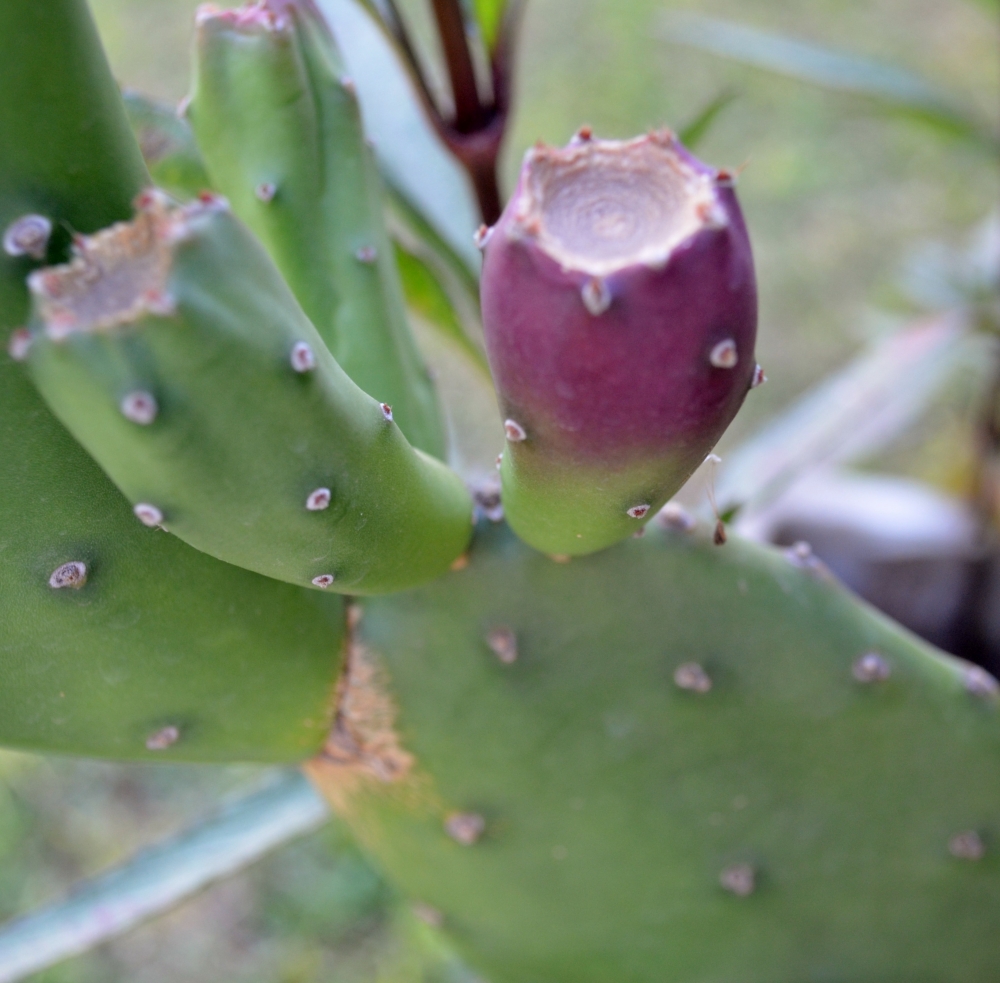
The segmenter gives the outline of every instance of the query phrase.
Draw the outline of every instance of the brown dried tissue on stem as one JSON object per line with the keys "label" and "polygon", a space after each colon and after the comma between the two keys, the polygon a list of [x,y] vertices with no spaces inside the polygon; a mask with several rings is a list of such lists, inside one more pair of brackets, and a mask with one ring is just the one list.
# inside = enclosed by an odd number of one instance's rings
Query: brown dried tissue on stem
{"label": "brown dried tissue on stem", "polygon": [[336,690],[333,727],[322,752],[303,766],[305,772],[341,815],[350,812],[352,798],[366,786],[400,784],[411,779],[416,759],[402,747],[395,726],[397,708],[388,690],[384,672],[375,664],[373,655],[358,638],[358,629],[362,614],[360,607],[352,605],[347,608],[347,629],[342,667]]}
{"label": "brown dried tissue on stem", "polygon": [[74,243],[74,258],[69,264],[37,270],[28,279],[29,288],[37,301],[47,334],[53,341],[60,341],[75,333],[103,332],[133,322],[148,314],[164,316],[173,313],[173,303],[166,288],[173,260],[173,248],[197,216],[226,206],[223,199],[213,198],[180,207],[160,192],[145,191],[136,200],[137,215],[133,221],[116,224],[91,236],[79,236]]}

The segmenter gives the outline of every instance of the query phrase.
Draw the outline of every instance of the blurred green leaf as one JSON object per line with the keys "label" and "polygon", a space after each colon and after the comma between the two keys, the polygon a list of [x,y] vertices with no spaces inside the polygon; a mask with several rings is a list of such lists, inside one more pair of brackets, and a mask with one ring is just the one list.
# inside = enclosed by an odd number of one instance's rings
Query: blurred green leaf
{"label": "blurred green leaf", "polygon": [[490,52],[495,48],[500,32],[506,5],[506,0],[473,0],[473,7],[483,41]]}
{"label": "blurred green leaf", "polygon": [[737,97],[737,93],[732,90],[725,90],[720,93],[706,105],[691,119],[678,130],[678,138],[689,150],[693,150],[707,134],[722,111],[728,107]]}
{"label": "blurred green leaf", "polygon": [[456,343],[488,374],[488,370],[483,353],[469,337],[451,299],[431,268],[422,258],[397,245],[395,253],[402,280],[407,303],[412,310],[452,341]]}
{"label": "blurred green leaf", "polygon": [[4,925],[0,931],[0,983],[9,983],[77,954],[82,953],[173,907],[222,878],[231,876],[282,844],[322,826],[330,817],[328,808],[303,775],[290,771],[267,786],[231,803],[220,814],[141,853],[123,865],[76,886],[71,897]]}
{"label": "blurred green leaf", "polygon": [[729,21],[689,14],[671,14],[664,19],[661,34],[664,39],[825,88],[854,94],[875,100],[887,111],[926,123],[940,130],[966,139],[993,153],[998,149],[998,137],[954,103],[950,96],[925,79],[894,65],[813,44]]}

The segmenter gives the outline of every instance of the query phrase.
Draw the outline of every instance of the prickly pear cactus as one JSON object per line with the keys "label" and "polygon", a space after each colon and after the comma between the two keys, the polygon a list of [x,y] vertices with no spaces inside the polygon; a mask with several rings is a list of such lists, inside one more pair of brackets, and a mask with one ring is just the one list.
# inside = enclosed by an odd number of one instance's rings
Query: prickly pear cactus
{"label": "prickly pear cactus", "polygon": [[[666,132],[618,143],[581,132],[568,148],[531,150],[514,194],[495,227],[481,229],[483,328],[508,444],[500,462],[502,497],[450,469],[438,398],[409,327],[371,148],[335,41],[311,0],[265,0],[234,11],[200,10],[190,126],[131,96],[128,110],[153,175],[168,191],[152,187],[82,0],[9,0],[0,7],[0,323],[7,348],[0,383],[0,744],[121,759],[298,761],[400,888],[493,983],[992,981],[1000,952],[999,692],[991,676],[922,645],[839,587],[803,545],[784,554],[712,535],[666,502],[709,451],[762,375],[755,361],[756,291],[750,246],[729,175],[701,164]],[[498,107],[487,111],[463,85],[454,32],[444,33],[458,112],[496,151]],[[499,92],[513,13],[485,31]],[[473,134],[441,138],[470,157],[481,202],[493,200]]]}
{"label": "prickly pear cactus", "polygon": [[494,980],[798,983],[804,980],[991,980],[996,972],[1000,887],[992,851],[1000,815],[996,684],[983,671],[938,655],[856,600],[802,549],[779,553],[735,541],[719,549],[707,527],[682,532],[655,520],[644,537],[562,565],[528,548],[502,525],[480,527],[466,567],[426,587],[392,597],[367,599],[355,609],[340,713],[325,755],[309,769],[360,838],[413,899],[432,907],[467,959]]}

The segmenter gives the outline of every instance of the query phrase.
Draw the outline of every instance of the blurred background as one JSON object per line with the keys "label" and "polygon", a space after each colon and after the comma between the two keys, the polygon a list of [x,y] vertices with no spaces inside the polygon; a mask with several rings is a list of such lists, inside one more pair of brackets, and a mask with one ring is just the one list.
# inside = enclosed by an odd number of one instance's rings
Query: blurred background
{"label": "blurred background", "polygon": [[[862,98],[839,95],[672,43],[664,35],[668,10],[715,16],[896,63],[938,84],[971,112],[996,129],[1000,89],[998,6],[987,0],[727,0],[666,4],[660,0],[529,0],[518,65],[515,114],[506,144],[503,172],[506,189],[512,185],[523,150],[538,139],[561,144],[584,122],[600,136],[625,137],[664,124],[680,128],[719,95],[732,94],[697,150],[710,164],[743,169],[738,189],[755,247],[761,296],[760,359],[770,383],[752,395],[720,449],[723,457],[801,394],[870,344],[948,303],[927,289],[933,260],[970,247],[998,207],[997,159],[967,142],[876,110]],[[468,979],[333,824],[124,938],[32,978],[51,983],[211,983]],[[117,766],[0,752],[0,918],[8,918],[61,895],[71,885],[195,820],[223,796],[267,777],[255,768]],[[174,103],[187,89],[192,0],[91,0],[114,69],[122,85]],[[946,494],[967,492],[977,457],[975,417],[986,381],[982,365],[972,364],[953,375],[914,427],[863,467],[920,480]],[[406,0],[402,5],[420,24],[424,0]]]}

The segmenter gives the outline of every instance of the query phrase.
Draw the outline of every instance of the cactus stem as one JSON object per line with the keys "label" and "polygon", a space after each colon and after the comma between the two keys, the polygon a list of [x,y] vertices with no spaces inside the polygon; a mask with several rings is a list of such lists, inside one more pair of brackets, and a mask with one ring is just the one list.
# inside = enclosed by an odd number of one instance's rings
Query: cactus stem
{"label": "cactus stem", "polygon": [[144,391],[135,391],[128,394],[121,400],[120,409],[123,416],[130,421],[143,426],[147,426],[154,422],[158,413],[158,405],[156,399],[151,393]]}
{"label": "cactus stem", "polygon": [[21,362],[26,360],[30,351],[31,341],[31,333],[25,328],[18,328],[13,331],[10,336],[8,342],[7,351],[9,356],[13,361]]}
{"label": "cactus stem", "polygon": [[311,583],[315,586],[321,589],[328,589],[335,581],[335,575],[331,574],[323,574],[312,578]]}
{"label": "cactus stem", "polygon": [[140,503],[134,506],[133,511],[136,517],[146,526],[152,528],[161,527],[164,520],[164,516],[161,510],[152,504],[146,503]]}
{"label": "cactus stem", "polygon": [[28,256],[37,260],[44,260],[52,230],[52,223],[48,218],[35,214],[28,214],[17,219],[8,226],[4,233],[2,241],[4,252],[11,257]]}
{"label": "cactus stem", "polygon": [[981,860],[985,854],[985,845],[980,835],[975,830],[969,830],[958,833],[951,838],[948,845],[949,853],[955,858],[964,860],[977,861]]}
{"label": "cactus stem", "polygon": [[[511,442],[520,442],[526,440],[527,436],[524,427],[514,420],[509,418],[504,421],[504,430],[507,440]],[[500,459],[498,456],[498,466]]]}
{"label": "cactus stem", "polygon": [[756,364],[751,383],[751,389],[757,388],[767,382],[768,380],[761,365],[760,364]]}
{"label": "cactus stem", "polygon": [[982,698],[995,698],[1000,692],[1000,685],[990,673],[978,666],[970,665],[963,670],[963,684],[966,691],[971,695]]}
{"label": "cactus stem", "polygon": [[475,813],[452,813],[445,820],[444,827],[445,833],[456,842],[464,846],[474,845],[481,837],[485,830],[485,821],[483,817]]}
{"label": "cactus stem", "polygon": [[612,301],[611,293],[606,283],[602,278],[592,277],[586,281],[581,290],[581,296],[585,307],[592,316],[599,316],[609,309]]}
{"label": "cactus stem", "polygon": [[311,492],[306,499],[306,508],[310,511],[322,511],[328,508],[332,498],[332,494],[330,489],[325,487],[320,487]]}
{"label": "cactus stem", "polygon": [[48,582],[50,587],[54,589],[62,589],[66,588],[79,589],[86,583],[88,570],[86,564],[80,561],[70,561],[56,568],[51,575]]}
{"label": "cactus stem", "polygon": [[508,665],[513,663],[517,660],[518,652],[517,638],[513,630],[507,627],[498,627],[489,632],[487,639],[487,644],[501,663]]}
{"label": "cactus stem", "polygon": [[636,519],[641,519],[645,517],[649,511],[651,506],[646,503],[644,503],[630,507],[626,510],[626,514],[631,518]]}
{"label": "cactus stem", "polygon": [[393,422],[393,416],[392,407],[388,404],[383,402],[379,404],[384,419],[388,422]]}
{"label": "cactus stem", "polygon": [[310,371],[314,369],[316,365],[315,353],[309,344],[303,341],[300,341],[295,343],[291,350],[290,359],[291,365],[295,372],[302,374]]}
{"label": "cactus stem", "polygon": [[854,663],[852,669],[852,674],[858,682],[868,684],[885,680],[891,675],[891,668],[886,659],[876,652],[869,652],[858,658]]}
{"label": "cactus stem", "polygon": [[696,527],[697,523],[695,519],[683,506],[676,502],[668,502],[660,511],[656,518],[661,525],[672,530],[688,533],[693,531]]}
{"label": "cactus stem", "polygon": [[736,343],[731,339],[727,339],[713,346],[709,358],[711,364],[716,368],[729,369],[735,368],[738,363],[738,355]]}
{"label": "cactus stem", "polygon": [[154,751],[159,751],[168,749],[177,742],[180,736],[180,731],[176,726],[168,725],[154,732],[146,739],[145,744],[147,750]]}
{"label": "cactus stem", "polygon": [[727,891],[739,897],[747,897],[754,892],[756,885],[756,872],[750,864],[740,863],[725,868],[721,873],[719,879],[720,885]]}
{"label": "cactus stem", "polygon": [[681,689],[702,694],[709,692],[713,685],[710,677],[701,665],[695,661],[679,665],[674,674],[674,683]]}
{"label": "cactus stem", "polygon": [[377,251],[375,247],[370,245],[365,245],[356,250],[355,257],[358,262],[368,265],[374,264],[377,259]]}
{"label": "cactus stem", "polygon": [[255,187],[254,194],[257,199],[264,203],[270,203],[274,198],[277,190],[276,185],[272,182],[262,182]]}

